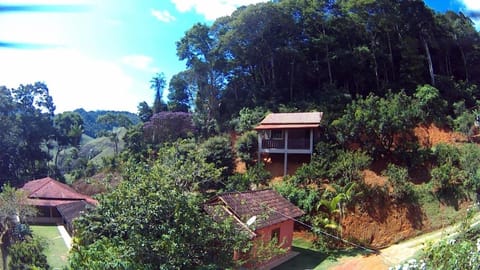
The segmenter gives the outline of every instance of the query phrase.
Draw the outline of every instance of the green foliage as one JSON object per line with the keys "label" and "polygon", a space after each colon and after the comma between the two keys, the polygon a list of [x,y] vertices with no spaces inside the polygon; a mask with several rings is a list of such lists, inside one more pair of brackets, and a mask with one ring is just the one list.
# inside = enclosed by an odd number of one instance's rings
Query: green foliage
{"label": "green foliage", "polygon": [[47,257],[43,253],[46,247],[44,243],[40,240],[36,238],[28,237],[24,240],[15,243],[9,247],[9,254],[10,258],[9,263],[9,269],[14,270],[46,269],[49,269],[49,266],[47,262]]}
{"label": "green foliage", "polygon": [[442,270],[453,269],[478,269],[480,266],[480,252],[479,254],[480,242],[478,235],[478,228],[471,229],[473,215],[476,211],[469,209],[465,218],[460,227],[460,230],[458,234],[455,238],[450,238],[442,240],[438,243],[434,244],[430,244],[425,247],[423,256],[427,264],[428,269],[438,269]]}
{"label": "green foliage", "polygon": [[188,112],[191,106],[192,94],[193,89],[191,89],[190,80],[191,82],[191,74],[187,71],[181,72],[172,77],[169,84],[168,105],[168,110],[175,112],[179,111],[184,112]]}
{"label": "green foliage", "polygon": [[464,171],[465,175],[464,186],[469,190],[475,190],[478,192],[480,189],[480,147],[475,144],[464,144],[460,149],[461,154],[460,159],[460,168]]}
{"label": "green foliage", "polygon": [[258,188],[262,186],[267,186],[269,181],[271,177],[270,173],[265,169],[263,163],[259,163],[246,169],[246,173],[236,173],[229,177],[224,188],[228,191],[245,191],[250,190],[254,187]]}
{"label": "green foliage", "polygon": [[312,187],[300,187],[296,185],[288,178],[283,181],[279,183],[274,186],[275,190],[277,191],[284,197],[307,213],[312,213],[320,199],[320,195],[318,190]]}
{"label": "green foliage", "polygon": [[150,83],[151,83],[150,87],[155,93],[152,111],[154,114],[159,112],[166,111],[167,107],[167,106],[163,101],[163,92],[166,85],[166,81],[165,76],[163,73],[158,73],[151,79]]}
{"label": "green foliage", "polygon": [[222,170],[222,178],[225,179],[229,176],[233,174],[235,164],[234,163],[234,156],[233,151],[230,140],[228,136],[215,136],[209,138],[201,144],[199,148],[200,154],[205,160],[208,163],[214,164],[215,168]]}
{"label": "green foliage", "polygon": [[268,113],[268,111],[261,107],[256,107],[252,109],[244,107],[240,110],[237,117],[231,120],[231,124],[234,128],[236,132],[241,133],[251,131],[254,127],[258,125]]}
{"label": "green foliage", "polygon": [[409,142],[408,138],[412,138],[412,131],[418,121],[419,112],[412,98],[408,96],[403,92],[394,94],[389,91],[384,98],[373,95],[372,94],[365,98],[359,98],[347,106],[343,116],[333,121],[331,125],[339,142],[346,147],[353,144],[358,144],[362,150],[367,151],[377,157],[384,153],[400,152],[410,150],[413,146],[402,142]]}
{"label": "green foliage", "polygon": [[442,119],[444,119],[446,115],[447,101],[442,98],[438,89],[430,85],[427,84],[422,86],[418,86],[414,95],[415,99],[418,104],[421,111],[422,117],[425,122],[435,121],[440,123]]}
{"label": "green foliage", "polygon": [[361,171],[367,168],[370,164],[372,159],[365,152],[357,151],[344,151],[342,150],[337,152],[337,156],[335,161],[331,165],[329,172],[330,177],[336,183],[340,185],[345,185],[351,182],[356,181],[362,179]]}
{"label": "green foliage", "polygon": [[49,173],[50,169],[47,162],[51,160],[49,152],[53,145],[48,143],[50,139],[54,137],[55,131],[53,124],[53,116],[55,108],[47,86],[43,83],[37,82],[33,84],[22,85],[12,90],[0,85],[0,173],[0,184],[8,182],[19,186],[26,179],[33,179],[45,176]]}
{"label": "green foliage", "polygon": [[202,267],[215,266],[219,268],[225,268],[233,265],[233,251],[240,248],[244,236],[235,231],[233,224],[228,219],[224,222],[214,222],[202,209],[203,198],[196,192],[190,192],[193,183],[197,184],[211,177],[218,178],[220,174],[217,170],[212,177],[203,172],[215,172],[211,166],[197,158],[194,150],[184,154],[179,144],[161,148],[158,159],[151,167],[140,164],[126,168],[125,179],[116,189],[100,198],[100,205],[94,210],[78,220],[76,225],[78,238],[73,248],[69,263],[76,269],[90,269],[89,264],[113,268],[118,265],[122,269],[176,269],[197,269]]}
{"label": "green foliage", "polygon": [[388,180],[393,189],[391,195],[393,199],[400,202],[412,198],[415,194],[412,183],[410,181],[407,168],[400,167],[393,164],[389,164],[383,174],[388,177]]}
{"label": "green foliage", "polygon": [[113,122],[108,123],[103,123],[97,122],[97,119],[102,116],[107,114],[114,115],[123,115],[119,117],[123,121],[124,117],[128,118],[132,125],[139,124],[141,122],[139,116],[131,112],[119,111],[95,110],[97,111],[86,111],[83,109],[77,109],[72,112],[79,113],[82,118],[83,122],[84,134],[85,134],[95,139],[102,131],[108,130],[112,130],[114,127],[125,126],[121,123]]}
{"label": "green foliage", "polygon": [[258,144],[258,137],[256,131],[247,131],[240,136],[235,143],[235,149],[238,157],[246,164],[247,168],[255,164],[257,158]]}

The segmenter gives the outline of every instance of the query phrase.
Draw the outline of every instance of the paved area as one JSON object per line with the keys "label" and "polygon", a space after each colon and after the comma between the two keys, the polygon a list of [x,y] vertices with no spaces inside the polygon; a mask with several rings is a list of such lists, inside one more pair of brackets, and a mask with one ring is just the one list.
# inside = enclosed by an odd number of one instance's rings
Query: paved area
{"label": "paved area", "polygon": [[58,230],[64,241],[68,249],[71,249],[72,245],[72,240],[70,236],[63,225],[57,225]]}

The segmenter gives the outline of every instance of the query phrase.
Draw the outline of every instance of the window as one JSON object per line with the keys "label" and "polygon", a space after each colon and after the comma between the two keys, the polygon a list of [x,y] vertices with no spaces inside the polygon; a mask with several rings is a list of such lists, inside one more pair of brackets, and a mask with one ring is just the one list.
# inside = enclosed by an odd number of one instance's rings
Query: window
{"label": "window", "polygon": [[280,242],[280,228],[276,228],[271,231],[271,240],[274,240],[275,239],[278,245]]}
{"label": "window", "polygon": [[279,140],[283,139],[283,130],[266,130],[265,133],[265,139],[268,139]]}

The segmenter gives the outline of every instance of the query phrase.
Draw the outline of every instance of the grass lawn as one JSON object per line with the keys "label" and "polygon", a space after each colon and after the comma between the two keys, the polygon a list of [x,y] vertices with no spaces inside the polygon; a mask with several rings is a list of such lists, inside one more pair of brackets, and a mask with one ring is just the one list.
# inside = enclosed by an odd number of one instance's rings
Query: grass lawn
{"label": "grass lawn", "polygon": [[302,239],[293,239],[293,251],[301,253],[292,259],[277,267],[273,270],[281,270],[304,269],[310,269],[321,270],[328,269],[337,263],[340,258],[346,257],[350,257],[358,255],[363,254],[360,250],[356,249],[336,250],[331,250],[326,253],[320,251],[314,248],[311,243]]}
{"label": "grass lawn", "polygon": [[47,260],[52,270],[53,269],[62,269],[67,263],[68,248],[65,243],[58,230],[56,225],[51,225],[43,226],[37,225],[33,226],[30,227],[35,237],[40,237],[46,241],[48,245],[45,251],[45,255],[47,256]]}

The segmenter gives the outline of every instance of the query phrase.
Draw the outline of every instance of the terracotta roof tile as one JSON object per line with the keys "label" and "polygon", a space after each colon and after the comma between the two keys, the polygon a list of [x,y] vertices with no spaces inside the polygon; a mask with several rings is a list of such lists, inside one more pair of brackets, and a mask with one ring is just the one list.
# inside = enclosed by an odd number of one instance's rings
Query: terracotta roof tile
{"label": "terracotta roof tile", "polygon": [[228,207],[228,210],[244,223],[252,217],[256,216],[256,221],[252,225],[255,229],[259,229],[268,226],[282,222],[289,219],[298,217],[304,214],[303,211],[284,198],[274,190],[268,189],[267,190],[240,192],[236,192],[226,193],[219,195],[210,201],[211,204],[222,202]]}
{"label": "terracotta roof tile", "polygon": [[94,207],[94,206],[82,200],[83,201],[77,201],[64,204],[57,206],[57,209],[65,220],[70,223],[71,222],[77,217],[81,215],[84,211],[90,208]]}
{"label": "terracotta roof tile", "polygon": [[67,185],[59,182],[49,177],[45,178],[29,181],[21,188],[26,191],[29,199],[39,199],[62,200],[85,200],[90,203],[97,204],[97,201],[90,197],[77,192],[74,189]]}

